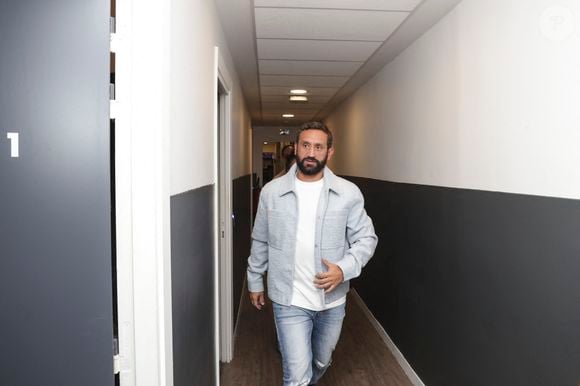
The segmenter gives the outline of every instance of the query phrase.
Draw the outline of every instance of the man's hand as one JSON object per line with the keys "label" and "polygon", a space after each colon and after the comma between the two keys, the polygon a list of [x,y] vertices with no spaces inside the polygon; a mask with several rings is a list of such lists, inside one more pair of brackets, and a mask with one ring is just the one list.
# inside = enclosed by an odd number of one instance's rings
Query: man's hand
{"label": "man's hand", "polygon": [[323,258],[322,261],[325,266],[328,267],[328,271],[324,272],[318,273],[314,282],[317,288],[324,289],[326,294],[333,291],[337,286],[343,282],[344,276],[342,270],[338,265],[334,264]]}
{"label": "man's hand", "polygon": [[250,292],[250,298],[252,305],[258,309],[260,311],[265,304],[265,301],[264,292]]}

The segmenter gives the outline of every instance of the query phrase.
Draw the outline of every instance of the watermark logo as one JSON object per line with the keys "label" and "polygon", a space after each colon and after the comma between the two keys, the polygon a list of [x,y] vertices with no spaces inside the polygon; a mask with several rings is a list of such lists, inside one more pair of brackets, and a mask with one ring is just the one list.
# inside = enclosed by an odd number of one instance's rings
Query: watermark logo
{"label": "watermark logo", "polygon": [[576,26],[576,17],[570,9],[564,6],[559,5],[555,5],[546,8],[542,14],[540,20],[540,29],[543,36],[552,41],[564,41],[574,34]]}

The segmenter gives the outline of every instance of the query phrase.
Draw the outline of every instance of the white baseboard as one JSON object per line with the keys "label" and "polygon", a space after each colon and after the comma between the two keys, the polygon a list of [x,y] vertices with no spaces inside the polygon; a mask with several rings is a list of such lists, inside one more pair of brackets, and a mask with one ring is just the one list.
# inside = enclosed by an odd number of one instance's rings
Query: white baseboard
{"label": "white baseboard", "polygon": [[355,290],[351,288],[351,292],[353,297],[375,329],[389,349],[407,376],[414,386],[425,386],[425,385],[415,372],[397,347],[366,305],[360,296]]}

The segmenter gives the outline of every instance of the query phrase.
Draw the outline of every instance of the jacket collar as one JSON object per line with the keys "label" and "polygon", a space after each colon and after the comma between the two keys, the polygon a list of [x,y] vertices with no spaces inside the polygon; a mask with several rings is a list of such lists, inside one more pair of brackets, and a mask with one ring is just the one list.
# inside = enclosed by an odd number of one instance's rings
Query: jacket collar
{"label": "jacket collar", "polygon": [[[295,192],[295,178],[297,170],[297,166],[295,163],[290,169],[284,176],[280,177],[281,181],[279,193],[281,197],[282,196],[290,192]],[[337,176],[327,167],[325,167],[323,172],[324,174],[324,183],[323,190],[331,190],[336,193],[340,195],[341,191]]]}

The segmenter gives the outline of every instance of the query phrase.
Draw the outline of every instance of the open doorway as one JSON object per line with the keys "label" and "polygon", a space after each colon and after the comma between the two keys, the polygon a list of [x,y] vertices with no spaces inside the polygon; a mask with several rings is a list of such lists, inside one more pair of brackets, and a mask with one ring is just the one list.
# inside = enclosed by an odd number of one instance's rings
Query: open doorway
{"label": "open doorway", "polygon": [[280,142],[272,142],[264,141],[262,147],[262,168],[263,184],[267,183],[276,177],[283,175],[293,163],[294,143],[290,141]]}
{"label": "open doorway", "polygon": [[253,127],[252,134],[252,170],[253,174],[252,185],[252,218],[255,218],[261,189],[265,184],[287,169],[287,161],[283,154],[285,148],[289,145],[293,145],[296,137],[297,127],[290,126],[282,127],[258,127]]}

